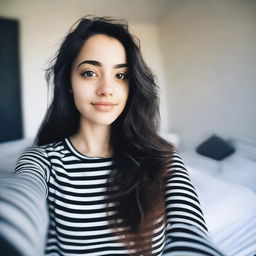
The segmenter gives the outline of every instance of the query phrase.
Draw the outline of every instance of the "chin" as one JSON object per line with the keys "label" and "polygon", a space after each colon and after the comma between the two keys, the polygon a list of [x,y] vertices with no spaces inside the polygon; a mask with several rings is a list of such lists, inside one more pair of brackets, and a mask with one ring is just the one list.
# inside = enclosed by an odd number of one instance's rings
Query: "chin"
{"label": "chin", "polygon": [[104,120],[103,118],[100,120],[98,120],[94,122],[95,124],[108,126],[112,124],[113,122],[114,124],[114,121],[118,118],[112,119],[105,120],[107,119]]}
{"label": "chin", "polygon": [[112,115],[106,114],[102,115],[96,114],[93,116],[94,115],[89,115],[94,118],[88,118],[88,115],[82,115],[82,118],[86,120],[87,120],[87,122],[92,124],[95,125],[100,125],[107,126],[111,125],[117,120],[120,115]]}

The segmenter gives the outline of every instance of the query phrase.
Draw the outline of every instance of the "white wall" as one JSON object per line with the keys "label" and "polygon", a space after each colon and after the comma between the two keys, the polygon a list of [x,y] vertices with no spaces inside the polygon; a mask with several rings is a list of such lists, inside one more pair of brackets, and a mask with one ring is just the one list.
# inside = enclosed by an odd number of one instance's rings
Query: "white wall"
{"label": "white wall", "polygon": [[127,18],[130,24],[131,31],[141,39],[143,52],[146,60],[158,79],[161,91],[161,101],[162,131],[176,132],[180,135],[182,147],[186,149],[193,148],[201,141],[214,132],[226,137],[237,136],[249,139],[256,139],[254,128],[256,126],[255,103],[256,88],[255,81],[256,52],[255,48],[256,42],[256,1],[252,0],[148,0],[110,0],[106,1],[102,0],[77,0],[71,1],[65,0],[45,1],[23,0],[0,0],[0,16],[20,19],[21,39],[22,102],[25,137],[30,137],[34,136],[42,119],[47,107],[47,92],[43,69],[47,67],[47,62],[53,56],[66,32],[77,19],[87,14],[106,15]]}
{"label": "white wall", "polygon": [[226,138],[234,136],[256,140],[256,134],[255,130],[256,124],[256,47],[256,0],[197,0],[195,1],[177,1],[170,10],[168,17],[162,21],[160,28],[161,47],[164,58],[164,67],[166,75],[166,83],[168,98],[169,130],[178,133],[181,137],[182,149],[192,149],[200,142],[212,133],[216,133]]}
{"label": "white wall", "polygon": [[[100,0],[94,1],[75,0],[75,1],[58,0],[54,1],[46,0],[42,1],[20,0],[6,1],[0,0],[0,16],[17,19],[20,21],[21,72],[22,82],[22,103],[25,137],[34,137],[47,108],[47,88],[44,76],[44,69],[48,67],[48,62],[54,55],[61,40],[75,21],[87,14],[106,15],[127,18],[131,25],[131,31],[140,38],[144,55],[149,65],[157,76],[162,91],[164,91],[164,79],[162,69],[162,64],[156,20],[161,11],[156,9],[156,5],[154,1],[133,1],[136,6],[132,6],[129,1],[112,0],[104,1]],[[137,6],[135,13],[142,13],[146,6],[142,2],[148,2],[147,11],[145,18],[134,15],[133,8]],[[165,117],[162,126],[162,130],[167,130],[167,120]],[[150,10],[152,13],[152,21],[149,20]],[[164,105],[164,99],[160,103]],[[164,111],[163,115],[167,112]]]}
{"label": "white wall", "polygon": [[146,63],[147,63],[153,72],[156,77],[156,81],[159,86],[160,92],[159,90],[160,102],[160,113],[161,117],[160,132],[165,134],[168,130],[168,112],[165,110],[169,108],[168,107],[166,99],[166,86],[164,70],[163,63],[163,57],[161,51],[159,33],[159,27],[157,24],[143,23],[137,23],[135,24],[131,23],[131,32],[139,37],[141,43],[142,49],[142,53],[145,58]]}

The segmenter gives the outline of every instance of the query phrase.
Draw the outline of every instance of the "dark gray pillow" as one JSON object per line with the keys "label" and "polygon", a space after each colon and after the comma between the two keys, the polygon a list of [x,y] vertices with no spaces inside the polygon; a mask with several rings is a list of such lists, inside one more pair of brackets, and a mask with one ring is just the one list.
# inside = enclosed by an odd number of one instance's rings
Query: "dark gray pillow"
{"label": "dark gray pillow", "polygon": [[196,152],[202,155],[212,158],[216,160],[221,160],[235,152],[235,148],[229,143],[220,137],[216,135],[213,135],[205,141],[200,144],[196,149]]}

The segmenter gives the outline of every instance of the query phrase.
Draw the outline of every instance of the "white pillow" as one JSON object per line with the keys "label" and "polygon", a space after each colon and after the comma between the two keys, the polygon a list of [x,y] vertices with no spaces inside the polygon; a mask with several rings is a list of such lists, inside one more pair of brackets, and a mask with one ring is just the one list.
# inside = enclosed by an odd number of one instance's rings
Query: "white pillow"
{"label": "white pillow", "polygon": [[244,156],[240,151],[236,151],[236,152],[221,162],[221,174],[220,172],[221,177],[231,180],[248,187],[256,192],[256,161],[255,161],[251,158]]}
{"label": "white pillow", "polygon": [[256,141],[254,140],[250,140],[239,138],[233,138],[235,139],[231,139],[231,144],[232,142],[238,152],[242,155],[246,157],[255,161],[256,161]]}
{"label": "white pillow", "polygon": [[186,150],[188,151],[183,151],[181,152],[181,156],[183,160],[185,165],[188,165],[199,170],[210,174],[214,176],[219,174],[220,170],[220,162],[221,162],[205,156],[203,156],[199,154],[194,151],[192,151]]}

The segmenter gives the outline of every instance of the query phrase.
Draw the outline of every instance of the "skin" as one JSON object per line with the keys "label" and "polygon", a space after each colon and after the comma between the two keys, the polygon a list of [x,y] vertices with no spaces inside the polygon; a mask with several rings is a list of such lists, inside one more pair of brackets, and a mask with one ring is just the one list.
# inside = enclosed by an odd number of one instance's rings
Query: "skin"
{"label": "skin", "polygon": [[[88,156],[96,157],[105,157],[112,154],[109,142],[111,128],[111,124],[117,119],[124,109],[129,95],[129,84],[127,76],[128,71],[125,50],[122,44],[116,39],[103,34],[99,34],[91,37],[86,41],[79,54],[72,66],[71,77],[72,90],[75,104],[80,114],[80,127],[77,133],[70,137],[73,146],[81,153]],[[114,104],[114,106],[106,106],[105,102]]]}

